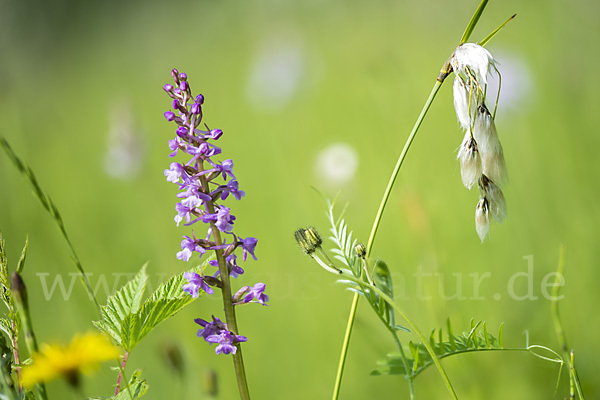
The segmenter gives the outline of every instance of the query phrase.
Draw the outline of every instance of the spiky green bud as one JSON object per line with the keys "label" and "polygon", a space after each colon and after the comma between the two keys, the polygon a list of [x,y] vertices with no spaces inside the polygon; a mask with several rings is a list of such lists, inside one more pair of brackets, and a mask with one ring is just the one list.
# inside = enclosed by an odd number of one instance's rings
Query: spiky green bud
{"label": "spiky green bud", "polygon": [[322,244],[322,239],[319,234],[317,230],[313,227],[309,227],[308,229],[301,228],[296,231],[294,235],[299,245],[302,249],[304,253],[308,255],[312,255]]}

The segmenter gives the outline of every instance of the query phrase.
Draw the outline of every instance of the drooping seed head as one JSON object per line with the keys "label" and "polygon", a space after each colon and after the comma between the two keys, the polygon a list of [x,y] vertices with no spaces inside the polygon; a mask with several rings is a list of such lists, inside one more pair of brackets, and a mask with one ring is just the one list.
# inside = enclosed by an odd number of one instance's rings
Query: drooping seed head
{"label": "drooping seed head", "polygon": [[503,222],[506,218],[507,213],[505,199],[501,189],[484,174],[480,180],[479,185],[482,197],[487,199],[489,213],[492,218],[499,222]]}
{"label": "drooping seed head", "polygon": [[483,242],[489,230],[490,224],[488,213],[488,203],[486,198],[481,198],[476,207],[475,219],[476,225],[476,231],[482,242]]}
{"label": "drooping seed head", "polygon": [[464,138],[457,157],[460,163],[462,181],[464,186],[469,189],[480,180],[482,173],[482,163],[477,143],[473,137],[467,132]]}

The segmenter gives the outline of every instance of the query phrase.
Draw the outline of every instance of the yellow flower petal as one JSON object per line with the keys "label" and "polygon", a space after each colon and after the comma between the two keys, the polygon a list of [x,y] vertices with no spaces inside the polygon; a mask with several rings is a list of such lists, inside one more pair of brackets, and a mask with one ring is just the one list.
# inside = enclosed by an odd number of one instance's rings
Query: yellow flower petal
{"label": "yellow flower petal", "polygon": [[65,377],[68,381],[73,382],[75,377],[81,372],[86,374],[96,370],[99,362],[116,359],[120,356],[119,348],[110,343],[106,336],[96,333],[88,333],[84,335],[76,335],[68,346],[50,345],[43,345],[38,353],[32,355],[33,364],[22,368],[22,384],[26,387],[30,387],[37,383],[49,381],[59,376]]}

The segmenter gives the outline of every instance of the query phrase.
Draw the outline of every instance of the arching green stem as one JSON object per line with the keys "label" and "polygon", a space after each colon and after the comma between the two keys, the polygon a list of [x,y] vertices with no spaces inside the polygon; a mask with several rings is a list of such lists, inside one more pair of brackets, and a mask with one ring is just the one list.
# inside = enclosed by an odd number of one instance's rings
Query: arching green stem
{"label": "arching green stem", "polygon": [[407,322],[410,327],[411,331],[415,333],[419,338],[432,358],[433,361],[438,370],[447,389],[453,399],[458,400],[458,398],[446,373],[429,341],[423,334],[417,326],[390,297],[377,287],[369,284],[349,274],[344,273],[341,277],[357,283],[360,287],[366,287],[375,292],[382,298]]}

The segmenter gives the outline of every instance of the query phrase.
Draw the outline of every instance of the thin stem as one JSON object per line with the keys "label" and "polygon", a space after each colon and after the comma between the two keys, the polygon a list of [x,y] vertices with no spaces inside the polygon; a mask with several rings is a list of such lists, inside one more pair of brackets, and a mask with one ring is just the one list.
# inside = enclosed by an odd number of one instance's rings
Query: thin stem
{"label": "thin stem", "polygon": [[126,351],[124,355],[122,363],[120,365],[118,377],[116,386],[115,395],[115,396],[119,394],[121,382],[124,375],[124,372],[127,361],[129,354],[130,353]]}
{"label": "thin stem", "polygon": [[67,244],[71,252],[73,264],[81,274],[82,282],[91,300],[93,300],[97,310],[100,314],[100,306],[93,291],[90,283],[81,263],[69,238],[66,231],[63,220],[56,206],[48,194],[43,191],[38,182],[31,168],[24,164],[14,152],[4,137],[0,137],[0,145],[4,150],[8,157],[19,171],[26,179],[32,188],[35,196],[38,198],[42,205],[50,214],[56,224]]}
{"label": "thin stem", "polygon": [[[25,284],[19,273],[13,272],[11,276],[11,288],[12,294],[21,318],[22,329],[24,333],[25,342],[30,354],[38,353],[38,345],[33,326],[28,303],[28,297]],[[35,385],[41,400],[47,400],[47,394],[45,384],[41,382]]]}
{"label": "thin stem", "polygon": [[[219,274],[222,285],[221,291],[227,327],[235,336],[239,333],[237,325],[235,310],[232,299],[232,293],[228,265],[222,249],[217,249],[215,252],[219,270]],[[243,359],[241,344],[236,344],[237,350],[232,356],[237,379],[239,393],[242,400],[249,400],[250,396]],[[220,247],[223,243],[220,232],[215,223],[211,220],[210,226],[216,247]],[[208,183],[205,176],[201,174],[200,181],[203,188],[208,194],[209,190]],[[212,201],[206,202],[207,210],[210,214],[215,214],[215,207]],[[199,172],[203,172],[203,167],[200,163],[199,168]]]}
{"label": "thin stem", "polygon": [[[367,245],[367,256],[370,254],[381,219],[393,186],[409,149],[417,133],[420,126],[432,103],[445,77],[445,75],[441,80],[438,78],[409,136],[399,157],[386,188],[375,218]],[[445,72],[443,68],[441,72]]]}
{"label": "thin stem", "polygon": [[[222,292],[223,303],[227,327],[231,331],[236,335],[239,333],[237,325],[235,310],[232,300],[232,293],[228,267],[222,250],[215,250],[216,256],[218,262],[220,277],[223,285]],[[237,343],[237,350],[233,356],[234,369],[235,369],[240,396],[242,400],[249,400],[250,396],[248,386],[243,359],[241,344]],[[219,246],[223,243],[218,229],[212,221],[211,226],[216,245]],[[210,210],[212,203],[207,203],[210,212],[214,214],[214,210]]]}
{"label": "thin stem", "polygon": [[347,324],[347,328],[345,334],[339,361],[335,384],[332,399],[336,400],[338,399],[345,362],[346,357],[349,345],[350,338],[357,309],[359,297],[358,293],[355,293],[353,299]]}
{"label": "thin stem", "polygon": [[407,376],[409,388],[410,399],[413,400],[417,397],[416,396],[414,382],[416,375],[412,374],[408,375],[409,368],[408,364],[408,360],[406,356],[401,342],[397,335],[397,332],[393,328],[388,325],[388,328],[392,334],[397,347],[400,353],[401,357],[404,367],[407,372]]}
{"label": "thin stem", "polygon": [[428,340],[423,334],[417,326],[389,296],[376,286],[370,285],[352,275],[344,273],[343,276],[348,279],[362,286],[363,285],[376,292],[382,298],[408,323],[412,330],[419,338],[431,357],[433,362],[437,368],[448,391],[454,400],[459,400],[450,381],[438,357]]}
{"label": "thin stem", "polygon": [[559,262],[552,294],[551,311],[556,334],[561,350],[569,365],[570,385],[574,385],[577,391],[579,398],[583,400],[584,396],[580,383],[578,375],[573,362],[573,352],[568,350],[569,349],[559,313],[558,305],[558,301],[561,297],[559,294],[560,287],[562,286],[561,280],[563,276],[566,263],[566,248],[564,244],[561,244],[559,251]]}
{"label": "thin stem", "polygon": [[[14,319],[11,322],[11,344],[13,349],[13,353],[15,364],[15,368],[17,375],[19,390],[23,389],[21,381],[22,381],[21,376],[21,369],[20,365],[21,363],[19,350],[18,345],[18,338],[16,334],[16,323]],[[14,314],[14,310],[10,310]]]}

